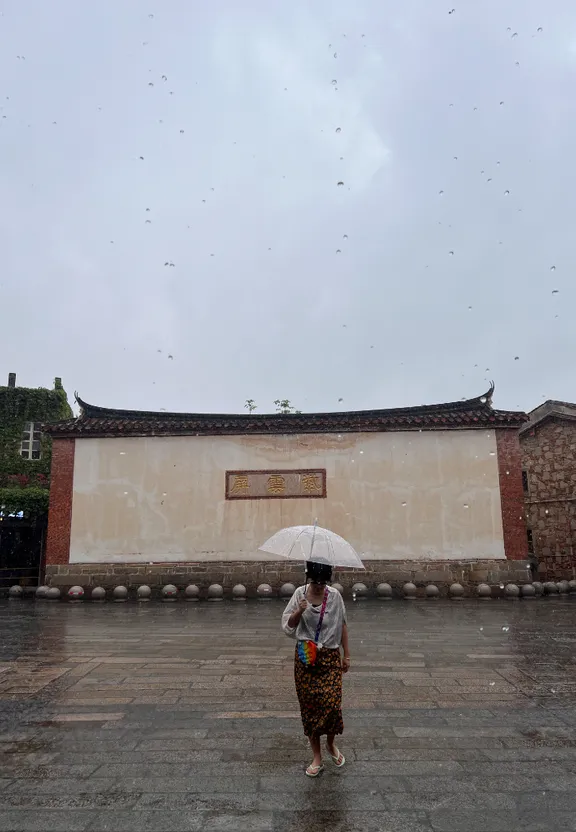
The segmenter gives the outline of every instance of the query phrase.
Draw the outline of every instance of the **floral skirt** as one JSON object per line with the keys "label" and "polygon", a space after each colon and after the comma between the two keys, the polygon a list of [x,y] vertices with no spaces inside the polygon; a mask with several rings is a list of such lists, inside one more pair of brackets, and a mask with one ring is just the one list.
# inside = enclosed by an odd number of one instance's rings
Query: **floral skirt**
{"label": "floral skirt", "polygon": [[295,660],[295,682],[305,736],[318,736],[328,734],[343,734],[342,701],[342,674],[340,649],[319,648],[315,665],[309,667],[302,664],[296,651]]}

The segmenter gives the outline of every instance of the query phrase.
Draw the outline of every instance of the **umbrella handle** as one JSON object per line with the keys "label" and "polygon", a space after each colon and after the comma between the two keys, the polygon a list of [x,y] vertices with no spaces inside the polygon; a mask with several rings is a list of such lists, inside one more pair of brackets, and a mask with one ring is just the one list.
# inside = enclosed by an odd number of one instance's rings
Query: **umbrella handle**
{"label": "umbrella handle", "polygon": [[315,538],[318,519],[316,518],[313,525],[314,530],[313,533],[310,552],[310,557],[309,555],[310,562],[312,559],[312,554]]}

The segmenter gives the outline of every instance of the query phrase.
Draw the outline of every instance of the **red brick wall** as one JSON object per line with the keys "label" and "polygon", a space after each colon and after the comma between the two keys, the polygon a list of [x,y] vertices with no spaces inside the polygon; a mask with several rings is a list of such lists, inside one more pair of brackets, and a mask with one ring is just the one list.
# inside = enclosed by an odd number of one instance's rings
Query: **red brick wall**
{"label": "red brick wall", "polygon": [[46,565],[63,564],[68,564],[69,558],[72,509],[75,439],[59,439],[55,438],[52,444],[51,480],[49,512],[46,551]]}
{"label": "red brick wall", "polygon": [[521,560],[527,558],[527,536],[525,518],[524,496],[522,480],[522,466],[520,442],[518,432],[510,430],[497,430],[496,434],[502,513],[504,545],[506,557],[510,560]]}
{"label": "red brick wall", "polygon": [[535,554],[541,559],[576,557],[576,423],[572,421],[550,420],[521,435],[522,462],[528,478],[528,492],[525,496],[528,526],[532,531]]}

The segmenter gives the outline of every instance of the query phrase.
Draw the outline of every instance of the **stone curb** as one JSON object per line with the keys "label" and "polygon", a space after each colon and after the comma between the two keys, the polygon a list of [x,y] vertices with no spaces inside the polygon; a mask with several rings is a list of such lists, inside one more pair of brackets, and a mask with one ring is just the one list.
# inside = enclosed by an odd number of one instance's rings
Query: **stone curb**
{"label": "stone curb", "polygon": [[[143,602],[154,599],[166,602],[207,600],[212,601],[232,600],[239,601],[254,597],[261,601],[277,600],[288,601],[295,589],[293,584],[284,583],[276,588],[269,584],[260,584],[254,592],[249,592],[243,584],[236,584],[232,589],[216,583],[204,588],[193,584],[178,587],[172,583],[156,589],[146,585],[128,587],[120,585],[108,590],[102,587],[82,587],[77,585],[66,588],[40,586],[34,591],[26,591],[19,585],[10,586],[7,594],[10,600],[21,600],[32,597],[38,600],[65,600],[76,603],[83,601],[113,601],[117,603],[133,600]],[[555,582],[495,585],[484,583],[466,587],[456,582],[449,586],[430,583],[422,586],[409,582],[397,587],[387,583],[369,586],[364,583],[355,583],[351,588],[344,588],[339,584],[333,585],[344,597],[356,602],[371,598],[383,601],[394,599],[434,601],[442,597],[456,601],[466,598],[475,598],[480,600],[503,599],[514,601],[557,596],[576,595],[576,580]]]}

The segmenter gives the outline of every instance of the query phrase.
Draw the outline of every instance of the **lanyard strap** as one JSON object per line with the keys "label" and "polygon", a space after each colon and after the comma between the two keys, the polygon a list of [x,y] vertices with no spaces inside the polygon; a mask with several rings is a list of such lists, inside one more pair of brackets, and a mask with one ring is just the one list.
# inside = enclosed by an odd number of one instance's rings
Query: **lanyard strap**
{"label": "lanyard strap", "polygon": [[327,603],[329,592],[326,586],[325,590],[323,602],[316,631],[314,640],[316,644],[318,643],[320,632],[322,625]]}

